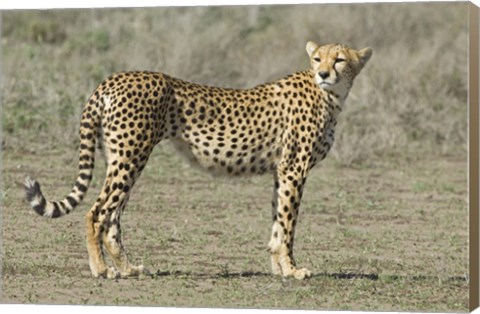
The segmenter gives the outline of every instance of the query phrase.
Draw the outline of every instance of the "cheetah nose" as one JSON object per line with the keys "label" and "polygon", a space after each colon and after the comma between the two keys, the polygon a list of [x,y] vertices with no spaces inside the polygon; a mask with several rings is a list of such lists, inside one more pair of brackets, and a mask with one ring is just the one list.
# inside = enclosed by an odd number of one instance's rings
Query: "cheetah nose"
{"label": "cheetah nose", "polygon": [[321,78],[324,79],[328,78],[329,76],[329,72],[325,71],[322,71],[318,73]]}

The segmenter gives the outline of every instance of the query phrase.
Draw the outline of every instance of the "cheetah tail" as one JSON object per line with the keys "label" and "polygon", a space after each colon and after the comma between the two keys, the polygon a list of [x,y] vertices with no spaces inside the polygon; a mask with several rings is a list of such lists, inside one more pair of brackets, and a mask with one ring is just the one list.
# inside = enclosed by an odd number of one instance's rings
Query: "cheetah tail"
{"label": "cheetah tail", "polygon": [[[29,177],[26,177],[24,183],[26,198],[35,212],[40,215],[49,218],[57,218],[66,215],[80,203],[89,185],[84,185],[77,181],[74,188],[72,190],[62,201],[47,201],[42,193],[39,182]],[[81,190],[77,191],[79,186]]]}
{"label": "cheetah tail", "polygon": [[69,213],[82,201],[88,189],[91,180],[94,167],[95,143],[101,118],[100,112],[102,109],[98,102],[91,98],[84,111],[81,122],[80,129],[79,169],[79,172],[75,183],[70,193],[61,201],[47,201],[44,196],[41,190],[40,185],[37,181],[29,177],[25,178],[24,185],[26,194],[26,198],[35,212],[42,216],[50,218],[55,218],[63,216]]}

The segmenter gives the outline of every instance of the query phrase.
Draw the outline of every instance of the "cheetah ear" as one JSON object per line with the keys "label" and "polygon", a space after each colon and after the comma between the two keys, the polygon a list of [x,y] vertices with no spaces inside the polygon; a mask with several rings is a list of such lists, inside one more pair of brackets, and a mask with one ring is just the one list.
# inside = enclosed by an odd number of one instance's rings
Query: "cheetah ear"
{"label": "cheetah ear", "polygon": [[357,51],[357,54],[359,58],[360,64],[360,68],[363,68],[367,62],[368,62],[372,55],[373,51],[371,48],[368,47],[361,50]]}
{"label": "cheetah ear", "polygon": [[306,46],[306,50],[309,56],[312,57],[313,54],[318,47],[319,46],[315,43],[311,41],[309,41]]}

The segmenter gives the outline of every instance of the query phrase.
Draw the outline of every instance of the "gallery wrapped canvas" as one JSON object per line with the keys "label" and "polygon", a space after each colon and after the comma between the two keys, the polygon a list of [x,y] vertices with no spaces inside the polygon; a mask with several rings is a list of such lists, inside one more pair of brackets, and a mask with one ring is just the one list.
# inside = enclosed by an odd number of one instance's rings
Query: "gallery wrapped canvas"
{"label": "gallery wrapped canvas", "polygon": [[[475,72],[470,69],[479,43],[472,39],[472,26],[478,25],[478,11],[466,2],[424,3],[369,3],[23,10],[2,12],[2,246],[2,303],[326,310],[464,312],[478,304],[478,250],[478,199],[472,191],[479,178],[468,171],[477,158],[471,129],[475,123]],[[477,242],[468,235],[476,230]]]}

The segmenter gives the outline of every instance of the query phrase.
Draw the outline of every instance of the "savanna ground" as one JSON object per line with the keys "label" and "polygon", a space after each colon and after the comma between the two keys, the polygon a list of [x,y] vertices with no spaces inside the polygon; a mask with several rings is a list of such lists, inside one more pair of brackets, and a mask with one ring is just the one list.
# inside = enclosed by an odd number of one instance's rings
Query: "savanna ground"
{"label": "savanna ground", "polygon": [[[2,303],[85,304],[268,308],[466,312],[468,308],[467,99],[467,3],[461,3],[270,6],[258,7],[32,11],[2,13],[2,247]],[[356,81],[338,125],[336,142],[328,158],[310,173],[302,203],[295,245],[297,263],[312,270],[315,276],[305,282],[271,276],[267,245],[271,231],[271,176],[236,179],[215,178],[185,163],[166,142],[158,146],[135,188],[122,221],[125,246],[134,262],[142,263],[155,273],[154,277],[119,281],[95,279],[90,275],[85,245],[84,214],[96,197],[103,179],[104,165],[98,154],[95,174],[84,204],[63,219],[47,220],[35,215],[23,199],[22,181],[27,174],[39,179],[48,198],[59,199],[68,192],[76,177],[78,122],[82,105],[97,83],[114,71],[134,69],[157,70],[195,82],[226,87],[250,87],[308,67],[305,44],[309,40],[346,43],[356,48],[372,47],[375,55]]]}

